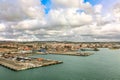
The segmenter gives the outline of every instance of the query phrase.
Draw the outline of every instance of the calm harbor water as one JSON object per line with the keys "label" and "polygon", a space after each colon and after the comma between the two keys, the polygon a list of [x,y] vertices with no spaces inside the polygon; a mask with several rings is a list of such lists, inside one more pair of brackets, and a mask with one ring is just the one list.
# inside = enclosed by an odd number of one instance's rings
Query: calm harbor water
{"label": "calm harbor water", "polygon": [[94,53],[96,54],[86,57],[73,56],[57,55],[38,55],[33,57],[43,57],[49,59],[59,60],[64,62],[65,63],[61,64],[50,66],[38,68],[22,71],[16,72],[1,66],[0,67],[0,80],[120,80],[120,50],[114,50],[104,49],[100,49],[100,51],[96,52]]}

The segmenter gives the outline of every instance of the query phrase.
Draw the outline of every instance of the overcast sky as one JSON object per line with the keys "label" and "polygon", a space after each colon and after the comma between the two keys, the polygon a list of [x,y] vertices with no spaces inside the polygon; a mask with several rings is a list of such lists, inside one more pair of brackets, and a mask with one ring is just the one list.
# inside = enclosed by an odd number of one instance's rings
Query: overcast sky
{"label": "overcast sky", "polygon": [[120,41],[120,0],[0,0],[0,40],[4,40],[21,41],[70,41],[84,42],[103,41]]}

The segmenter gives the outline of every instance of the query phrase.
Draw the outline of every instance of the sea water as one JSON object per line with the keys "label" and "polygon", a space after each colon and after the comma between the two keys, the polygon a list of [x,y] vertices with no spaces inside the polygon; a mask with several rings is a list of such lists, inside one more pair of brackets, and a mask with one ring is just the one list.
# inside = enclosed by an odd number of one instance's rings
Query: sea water
{"label": "sea water", "polygon": [[94,54],[86,57],[78,56],[59,55],[36,55],[32,57],[43,57],[43,58],[56,60],[63,61],[63,64],[54,65],[43,67],[37,68],[21,71],[15,72],[17,71],[13,71],[2,66],[0,66],[0,80],[120,80],[120,50],[114,50],[104,49],[100,49],[100,51],[93,52],[96,54]]}

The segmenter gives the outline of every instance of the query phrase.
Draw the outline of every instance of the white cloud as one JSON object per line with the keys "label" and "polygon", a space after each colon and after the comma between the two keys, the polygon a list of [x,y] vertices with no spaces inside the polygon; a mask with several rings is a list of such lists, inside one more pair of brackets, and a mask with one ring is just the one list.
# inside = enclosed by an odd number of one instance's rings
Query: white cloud
{"label": "white cloud", "polygon": [[17,39],[17,41],[39,41],[39,37],[38,39],[35,35],[21,35],[23,36],[19,36]]}
{"label": "white cloud", "polygon": [[6,29],[6,28],[5,24],[1,23],[0,26],[0,31],[5,31]]}
{"label": "white cloud", "polygon": [[89,14],[89,13],[93,13],[92,5],[88,2],[84,3],[84,0],[75,0],[77,1],[71,0],[52,0],[52,2],[53,6],[52,4],[53,7],[51,8],[56,9],[63,8],[61,9],[70,8],[75,8],[79,10],[83,10],[85,12]]}
{"label": "white cloud", "polygon": [[115,17],[116,18],[118,18],[115,20],[120,21],[120,3],[116,3],[118,4],[115,4],[113,9],[113,13]]}
{"label": "white cloud", "polygon": [[12,27],[13,29],[24,30],[28,30],[37,29],[44,26],[46,23],[44,20],[42,21],[35,19],[31,20],[25,20],[20,22],[19,21],[17,25],[13,25]]}
{"label": "white cloud", "polygon": [[32,18],[32,19],[37,18],[41,19],[44,18],[44,9],[39,0],[28,0],[30,1],[22,0],[11,0],[13,1],[9,0],[0,0],[0,18],[3,22],[3,20],[7,21],[11,21],[22,20]]}
{"label": "white cloud", "polygon": [[95,34],[102,35],[112,35],[110,36],[120,35],[120,27],[119,29],[120,23],[109,23],[111,24],[107,24],[103,26],[99,26],[102,28],[98,30],[94,30],[95,32]]}
{"label": "white cloud", "polygon": [[98,14],[100,14],[102,11],[103,6],[100,4],[96,5],[94,7],[94,12]]}
{"label": "white cloud", "polygon": [[48,31],[44,29],[38,29],[36,30],[27,30],[23,31],[27,34],[32,35],[42,35],[47,34]]}
{"label": "white cloud", "polygon": [[120,36],[119,32],[120,34],[120,28],[119,30],[120,23],[114,22],[115,23],[110,23],[103,25],[98,26],[95,24],[89,26],[89,29],[91,29],[91,31],[88,35],[92,37],[95,41],[119,41],[120,39],[119,35]]}
{"label": "white cloud", "polygon": [[83,0],[75,0],[77,1],[71,0],[52,0],[52,2],[55,8],[58,7],[68,8],[69,6],[69,8],[73,7],[71,8],[76,7],[74,8],[78,7],[77,8],[83,3]]}
{"label": "white cloud", "polygon": [[39,0],[28,0],[30,1],[24,0],[18,0],[21,7],[23,11],[28,17],[33,18],[37,18],[41,19],[44,18],[44,8],[41,4]]}
{"label": "white cloud", "polygon": [[[44,40],[54,40],[63,41],[67,40],[72,41],[98,41],[111,40],[109,39],[116,40],[120,40],[119,35],[120,37],[120,27],[119,29],[120,23],[120,8],[119,3],[117,4],[113,7],[113,4],[109,5],[114,9],[111,8],[111,12],[105,12],[106,9],[108,9],[108,8],[104,8],[105,6],[105,4],[100,4],[93,6],[89,3],[84,3],[83,0],[75,0],[77,1],[71,0],[52,0],[52,7],[49,13],[47,14],[44,13],[44,7],[39,0],[28,0],[30,1],[24,0],[0,0],[0,40],[10,40],[25,41]],[[108,2],[110,1],[111,2],[114,0],[107,0]],[[107,2],[104,0],[102,0],[102,2]]]}
{"label": "white cloud", "polygon": [[88,2],[84,3],[82,3],[79,8],[80,9],[85,10],[83,11],[87,14],[93,14],[94,12],[93,6]]}
{"label": "white cloud", "polygon": [[67,9],[63,9],[53,10],[52,9],[48,15],[48,19],[50,20],[50,24],[51,22],[52,24],[58,26],[56,25],[60,26],[58,25],[67,26],[72,26],[70,27],[74,26],[78,26],[88,24],[92,22],[92,16],[84,13],[84,12],[81,13],[77,12],[77,8],[69,8]]}

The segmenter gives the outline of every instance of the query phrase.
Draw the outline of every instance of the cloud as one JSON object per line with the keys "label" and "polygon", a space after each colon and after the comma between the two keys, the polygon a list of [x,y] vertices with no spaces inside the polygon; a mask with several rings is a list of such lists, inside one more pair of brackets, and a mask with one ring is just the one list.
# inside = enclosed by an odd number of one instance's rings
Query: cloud
{"label": "cloud", "polygon": [[96,14],[100,14],[102,12],[103,6],[100,4],[94,6],[94,11]]}
{"label": "cloud", "polygon": [[116,18],[118,18],[115,20],[120,21],[120,3],[116,3],[118,4],[115,4],[113,9],[113,13],[115,17]]}
{"label": "cloud", "polygon": [[75,0],[77,1],[71,0],[52,0],[53,7],[58,8],[56,7],[68,8],[68,7],[71,8],[71,7],[74,8],[72,7],[76,8],[77,7],[78,8],[83,2],[83,0]]}
{"label": "cloud", "polygon": [[29,20],[24,20],[19,22],[15,25],[12,25],[13,30],[14,29],[23,30],[28,30],[39,29],[40,27],[44,27],[44,26],[46,23],[44,20],[42,21],[35,19],[31,19]]}
{"label": "cloud", "polygon": [[92,16],[87,14],[83,12],[81,13],[77,12],[77,9],[75,8],[69,8],[67,9],[61,9],[55,10],[51,10],[48,15],[48,19],[50,22],[51,23],[55,26],[60,26],[58,25],[63,26],[72,26],[70,27],[74,26],[78,26],[88,24],[92,22]]}
{"label": "cloud", "polygon": [[1,21],[16,21],[32,18],[33,19],[34,18],[38,18],[42,19],[44,15],[44,9],[39,0],[28,0],[30,1],[22,0],[11,0],[13,1],[9,0],[0,0],[0,17]]}
{"label": "cloud", "polygon": [[21,7],[21,8],[25,14],[29,17],[34,19],[35,18],[36,19],[37,18],[41,19],[44,18],[44,8],[41,4],[39,0],[28,0],[30,1],[22,0],[18,0]]}
{"label": "cloud", "polygon": [[[50,10],[46,15],[44,10],[45,6],[38,0],[28,0],[30,1],[22,0],[0,0],[0,40],[5,40],[30,41],[34,41],[38,40],[42,41],[46,40],[48,41],[52,40],[61,41],[108,41],[106,40],[118,41],[120,40],[119,35],[120,37],[120,27],[119,29],[120,23],[120,8],[119,3],[115,4],[116,1],[110,5],[109,6],[105,5],[106,4],[107,4],[105,0],[102,0],[99,4],[92,6],[89,2],[85,3],[84,2],[83,0],[75,0],[77,1],[71,0],[51,0],[51,8]],[[113,0],[107,0],[107,2],[113,2]],[[108,10],[108,6],[111,10],[109,12]]]}
{"label": "cloud", "polygon": [[[92,25],[89,26],[89,29],[91,29],[91,33],[90,31],[89,36],[91,36],[94,40],[103,41],[107,41],[105,40],[112,41],[116,41],[117,39],[117,42],[120,38],[119,39],[120,33],[119,35],[120,31],[120,27],[119,29],[120,23],[114,22],[112,22],[104,25],[97,26],[96,24]],[[87,34],[88,34],[88,33],[87,32]]]}
{"label": "cloud", "polygon": [[84,12],[88,13],[88,14],[93,12],[92,5],[88,2],[84,3],[84,0],[75,0],[77,1],[71,0],[52,0],[52,9],[56,9],[63,8],[61,9],[71,8],[75,8],[79,10],[83,10]]}
{"label": "cloud", "polygon": [[17,39],[17,41],[39,41],[39,38],[35,37],[37,36],[31,35],[22,35],[24,36],[19,36]]}
{"label": "cloud", "polygon": [[5,31],[6,27],[5,24],[1,23],[0,26],[0,31]]}
{"label": "cloud", "polygon": [[[118,35],[120,34],[120,27],[119,29],[120,23],[110,23],[103,26],[100,26],[101,28],[97,30],[98,29],[94,30],[92,30],[96,32],[93,34],[100,35],[108,35],[113,36]],[[109,37],[110,36],[108,36],[108,37]]]}

